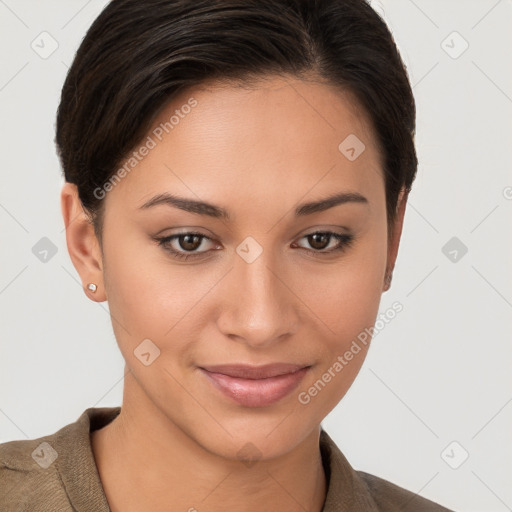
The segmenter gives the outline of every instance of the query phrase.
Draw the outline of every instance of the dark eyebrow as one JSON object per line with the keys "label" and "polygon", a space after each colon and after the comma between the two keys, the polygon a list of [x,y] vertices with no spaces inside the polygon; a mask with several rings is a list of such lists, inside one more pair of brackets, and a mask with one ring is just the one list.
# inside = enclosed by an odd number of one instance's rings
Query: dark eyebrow
{"label": "dark eyebrow", "polygon": [[145,209],[153,207],[157,205],[164,204],[178,208],[187,212],[210,216],[216,218],[221,218],[227,220],[231,219],[229,213],[223,208],[205,202],[182,198],[168,193],[164,193],[153,197],[142,205],[139,209]]}
{"label": "dark eyebrow", "polygon": [[[229,220],[231,218],[229,213],[223,208],[206,202],[183,198],[168,193],[164,193],[153,197],[142,205],[139,209],[147,209],[162,204],[166,204],[191,213]],[[301,204],[295,210],[295,216],[303,216],[326,210],[335,206],[351,202],[368,204],[368,200],[362,194],[349,192],[350,193],[339,193],[320,200]]]}
{"label": "dark eyebrow", "polygon": [[338,193],[327,197],[323,199],[303,204],[298,206],[295,211],[295,216],[300,216],[312,214],[318,212],[324,211],[335,206],[351,202],[368,204],[367,198],[358,193],[352,192],[347,193]]}

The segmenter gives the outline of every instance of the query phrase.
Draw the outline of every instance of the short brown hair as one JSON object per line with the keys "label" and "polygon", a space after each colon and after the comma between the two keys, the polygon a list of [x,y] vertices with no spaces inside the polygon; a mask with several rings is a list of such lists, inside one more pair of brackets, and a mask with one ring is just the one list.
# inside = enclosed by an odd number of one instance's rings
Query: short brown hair
{"label": "short brown hair", "polygon": [[410,190],[417,171],[417,159],[414,143],[415,121],[415,102],[405,68],[391,33],[385,23],[365,0],[144,0],[116,0],[110,2],[93,23],[80,45],[63,86],[56,122],[56,145],[66,181],[76,184],[84,210],[89,214],[101,242],[103,202],[93,191],[109,180],[125,157],[143,138],[157,114],[176,94],[186,88],[216,79],[249,83],[252,78],[275,74],[300,76],[309,73],[354,94],[373,125],[381,149],[385,182],[388,227],[394,222],[399,194],[402,187]]}

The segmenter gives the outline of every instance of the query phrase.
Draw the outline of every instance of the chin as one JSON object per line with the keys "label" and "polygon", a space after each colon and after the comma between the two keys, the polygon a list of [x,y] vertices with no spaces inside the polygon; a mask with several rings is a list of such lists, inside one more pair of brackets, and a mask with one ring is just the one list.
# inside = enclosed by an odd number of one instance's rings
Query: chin
{"label": "chin", "polygon": [[211,453],[229,460],[238,461],[250,466],[257,460],[261,461],[274,459],[285,455],[292,450],[306,438],[318,429],[321,422],[309,421],[291,421],[294,412],[283,410],[281,414],[264,417],[258,417],[253,414],[243,416],[239,421],[235,421],[231,418],[226,417],[224,421],[219,416],[219,422],[224,428],[219,427],[214,429],[209,425],[206,429],[204,424],[200,425],[196,432],[190,433],[197,443]]}

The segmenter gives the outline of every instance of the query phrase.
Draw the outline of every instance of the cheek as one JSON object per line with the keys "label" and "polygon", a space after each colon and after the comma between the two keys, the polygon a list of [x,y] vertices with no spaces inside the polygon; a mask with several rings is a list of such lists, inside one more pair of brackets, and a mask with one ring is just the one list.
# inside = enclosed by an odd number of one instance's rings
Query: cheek
{"label": "cheek", "polygon": [[[123,236],[118,234],[104,243],[105,265],[105,285],[107,290],[108,302],[116,337],[123,352],[129,352],[144,339],[148,338],[163,348],[166,339],[173,336],[185,323],[190,324],[190,318],[195,315],[196,306],[215,282],[215,276],[206,274],[206,270],[197,270],[192,279],[190,267],[173,264],[164,250],[148,241],[131,240],[129,235]],[[204,280],[199,274],[205,272]]]}
{"label": "cheek", "polygon": [[382,291],[384,270],[386,265],[387,245],[385,231],[378,230],[373,233],[368,233],[341,259],[339,264],[331,266],[326,266],[312,275],[306,273],[301,278],[302,296],[306,298],[307,304],[329,329],[330,334],[328,343],[339,350],[366,328],[373,325],[378,312]]}
{"label": "cheek", "polygon": [[360,370],[368,351],[371,340],[371,330],[377,317],[382,291],[384,269],[386,264],[387,242],[384,231],[379,230],[371,235],[367,234],[356,250],[345,258],[342,263],[322,271],[322,275],[308,275],[302,279],[303,296],[307,298],[306,303],[318,318],[316,333],[322,333],[316,340],[317,344],[318,366],[301,389],[306,393],[303,404],[307,399],[314,403],[320,415],[327,414],[347,392]]}

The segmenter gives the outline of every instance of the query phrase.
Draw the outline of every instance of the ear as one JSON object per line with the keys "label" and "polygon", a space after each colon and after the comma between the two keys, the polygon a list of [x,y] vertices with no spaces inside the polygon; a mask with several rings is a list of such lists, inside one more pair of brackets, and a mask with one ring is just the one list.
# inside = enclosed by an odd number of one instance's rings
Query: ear
{"label": "ear", "polygon": [[[61,209],[66,231],[66,239],[68,251],[73,264],[80,276],[85,293],[92,301],[101,302],[107,300],[103,278],[103,257],[99,242],[94,232],[93,224],[84,210],[78,195],[78,191],[75,184],[67,182],[63,186],[61,192]],[[88,283],[94,283],[97,288],[94,292],[87,288]]]}
{"label": "ear", "polygon": [[406,206],[409,191],[404,188],[402,188],[399,194],[396,211],[396,219],[394,225],[389,227],[391,231],[388,243],[388,251],[386,269],[386,276],[389,276],[389,280],[384,282],[383,290],[386,291],[390,288],[391,278],[397,256],[402,230]]}

